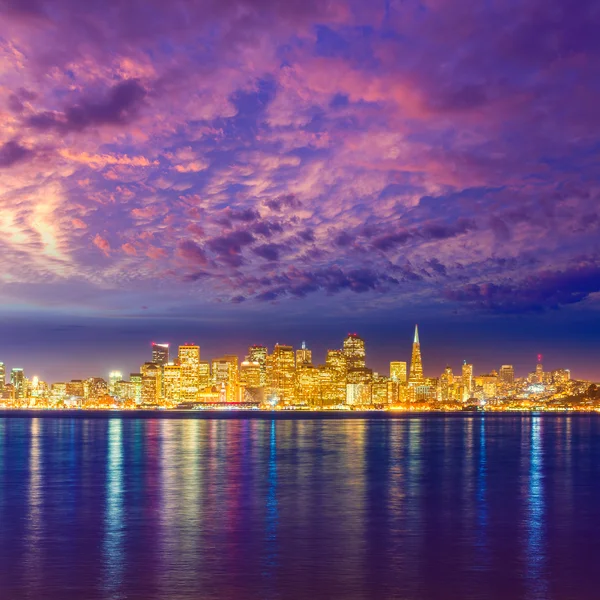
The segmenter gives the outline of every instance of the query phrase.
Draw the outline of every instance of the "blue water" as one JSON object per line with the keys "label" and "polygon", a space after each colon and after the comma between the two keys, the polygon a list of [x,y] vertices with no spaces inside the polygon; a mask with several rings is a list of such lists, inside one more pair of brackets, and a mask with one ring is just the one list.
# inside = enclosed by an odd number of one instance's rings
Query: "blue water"
{"label": "blue water", "polygon": [[363,419],[251,418],[137,418],[100,415],[71,417],[0,417],[0,599],[133,599],[367,599],[599,599],[600,593],[600,417],[581,415],[515,416],[466,414]]}

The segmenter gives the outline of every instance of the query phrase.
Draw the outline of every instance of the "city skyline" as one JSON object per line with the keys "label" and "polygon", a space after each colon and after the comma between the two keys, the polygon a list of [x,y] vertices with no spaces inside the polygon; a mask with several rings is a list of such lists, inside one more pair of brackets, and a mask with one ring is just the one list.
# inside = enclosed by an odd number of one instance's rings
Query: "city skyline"
{"label": "city skyline", "polygon": [[217,352],[238,351],[254,340],[299,342],[312,332],[311,346],[319,353],[347,330],[360,331],[374,346],[373,362],[381,369],[414,322],[427,323],[436,372],[453,356],[473,356],[488,368],[509,356],[524,369],[530,356],[541,353],[553,364],[576,363],[582,377],[600,380],[600,264],[598,204],[598,87],[589,83],[597,80],[600,55],[592,0],[578,2],[527,0],[516,6],[470,0],[287,1],[231,0],[199,2],[37,0],[33,2],[0,1],[0,252],[0,355],[31,368],[60,369],[59,360],[81,374],[99,364],[118,369],[149,339],[197,339]]}
{"label": "city skyline", "polygon": [[366,342],[357,332],[348,333],[338,348],[329,348],[321,362],[304,340],[299,347],[277,343],[272,348],[259,344],[250,345],[243,357],[229,353],[209,359],[197,343],[188,342],[173,348],[168,342],[152,342],[146,359],[135,372],[110,371],[108,379],[101,376],[44,381],[36,375],[28,377],[23,368],[11,367],[0,361],[0,401],[5,408],[122,408],[205,409],[226,408],[349,409],[406,409],[411,406],[429,410],[456,410],[466,406],[486,407],[496,410],[543,408],[550,410],[564,409],[568,406],[589,410],[597,396],[597,385],[574,376],[568,368],[544,369],[542,354],[537,354],[535,368],[522,377],[510,362],[485,373],[465,359],[457,372],[448,362],[441,374],[431,377],[425,372],[418,325],[415,324],[410,361],[392,360],[382,373],[370,367]]}
{"label": "city skyline", "polygon": [[[106,377],[114,370],[124,373],[134,372],[140,358],[143,358],[143,351],[138,347],[136,352],[125,361],[106,360],[104,368],[98,365],[84,369],[71,367],[63,362],[59,362],[57,368],[44,367],[44,361],[39,365],[32,361],[12,361],[9,354],[0,356],[0,365],[4,366],[5,372],[9,375],[11,367],[25,370],[30,374],[46,380],[81,379],[93,376]],[[230,352],[232,348],[225,346],[214,348],[189,339],[177,343],[152,341],[145,344],[154,362],[155,346],[166,347],[167,356],[175,349],[186,344],[197,345],[203,350],[203,358],[209,360],[228,354],[244,357],[252,343],[236,344],[244,350]],[[524,376],[531,371],[531,366],[542,356],[547,364],[546,355],[539,353],[517,354],[518,360],[514,361],[509,354],[505,354],[502,363],[489,356],[479,363],[481,372],[497,370],[506,362],[513,364],[517,376]],[[404,342],[405,349],[399,346],[395,354],[386,353],[386,358],[382,359],[376,348],[368,346],[369,352],[369,364],[375,372],[386,373],[393,362],[402,361],[412,365],[414,342],[413,338],[413,345]],[[438,376],[447,365],[457,370],[466,361],[474,362],[471,355],[462,354],[458,356],[448,356],[446,360],[438,358],[433,364],[426,364],[423,368],[423,376]],[[586,377],[576,369],[574,373],[569,360],[566,365],[553,355],[549,364],[554,368],[567,368],[582,380],[600,381],[600,379]],[[335,344],[325,345],[317,344],[316,348],[311,345],[309,350],[313,358],[322,359],[315,362],[323,362],[329,350],[334,349]],[[300,350],[305,345],[310,343],[310,338],[291,344],[294,349]],[[272,347],[283,344],[278,342],[264,343],[264,347]],[[429,347],[430,355],[436,355],[435,347]],[[378,356],[378,360],[373,360],[373,356]]]}

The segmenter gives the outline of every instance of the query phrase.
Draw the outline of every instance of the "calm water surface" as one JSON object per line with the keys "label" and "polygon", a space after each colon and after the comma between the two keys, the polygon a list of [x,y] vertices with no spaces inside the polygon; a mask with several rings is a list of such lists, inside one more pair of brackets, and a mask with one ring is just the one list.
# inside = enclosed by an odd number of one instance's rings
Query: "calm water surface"
{"label": "calm water surface", "polygon": [[271,419],[52,417],[0,417],[0,599],[69,599],[339,599],[599,599],[600,595],[600,418],[592,416],[430,415],[391,419]]}

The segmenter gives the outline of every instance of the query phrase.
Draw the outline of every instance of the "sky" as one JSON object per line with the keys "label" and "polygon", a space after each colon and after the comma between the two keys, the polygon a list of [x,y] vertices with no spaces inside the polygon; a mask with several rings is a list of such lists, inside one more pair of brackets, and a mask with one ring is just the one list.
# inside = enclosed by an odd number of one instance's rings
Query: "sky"
{"label": "sky", "polygon": [[206,359],[231,350],[242,355],[249,343],[307,343],[322,361],[325,349],[339,347],[346,333],[356,331],[366,340],[368,364],[383,373],[389,360],[409,360],[414,323],[419,323],[426,376],[436,376],[448,362],[457,369],[465,358],[481,373],[511,362],[521,374],[533,369],[539,352],[548,368],[570,368],[576,377],[600,380],[600,35],[600,3],[590,0],[285,0],[0,0],[0,360],[52,380],[103,374],[114,367],[133,372],[148,358],[150,341],[198,342]]}

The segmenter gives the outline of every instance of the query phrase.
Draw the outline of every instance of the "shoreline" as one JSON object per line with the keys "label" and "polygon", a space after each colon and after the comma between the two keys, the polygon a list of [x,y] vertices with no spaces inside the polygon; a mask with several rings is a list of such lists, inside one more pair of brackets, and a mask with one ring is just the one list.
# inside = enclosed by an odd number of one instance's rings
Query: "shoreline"
{"label": "shoreline", "polygon": [[202,410],[180,409],[155,410],[67,409],[32,409],[0,409],[0,418],[77,418],[161,419],[238,420],[359,420],[376,420],[416,418],[457,417],[455,418],[476,417],[480,418],[509,416],[513,417],[548,416],[585,416],[600,415],[596,410],[523,410],[487,411],[428,410],[420,411],[370,410],[358,411],[319,410],[315,411],[303,410],[236,410],[210,409]]}

